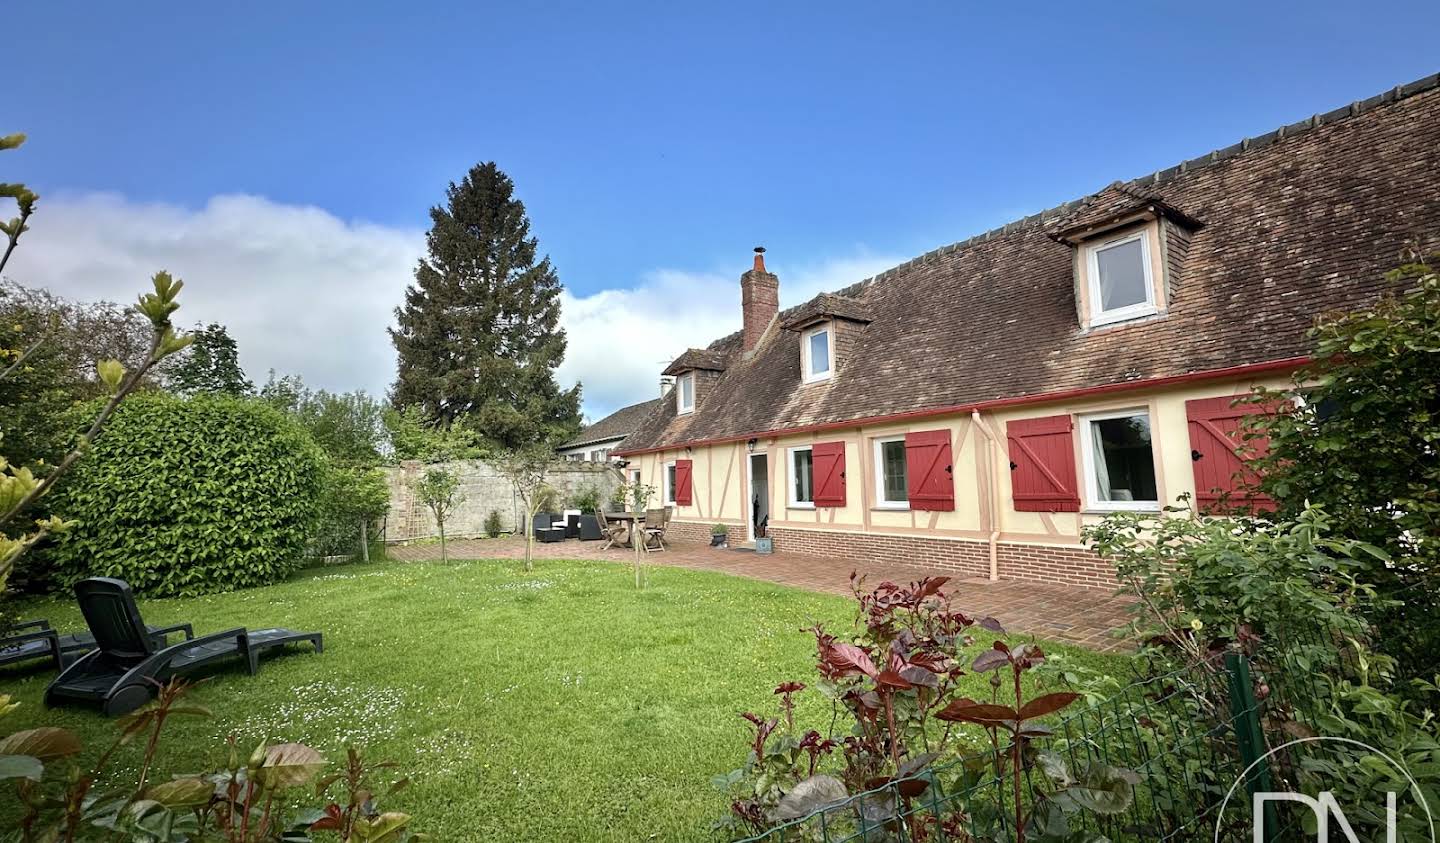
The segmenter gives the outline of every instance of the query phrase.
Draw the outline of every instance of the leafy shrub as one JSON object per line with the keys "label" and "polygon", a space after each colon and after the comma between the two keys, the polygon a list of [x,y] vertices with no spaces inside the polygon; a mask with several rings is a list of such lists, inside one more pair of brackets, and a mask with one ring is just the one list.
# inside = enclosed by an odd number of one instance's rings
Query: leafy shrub
{"label": "leafy shrub", "polygon": [[57,490],[53,506],[79,522],[45,551],[44,558],[63,586],[92,574],[124,577],[138,592],[156,596],[190,595],[266,585],[283,579],[300,565],[322,489],[323,456],[306,433],[277,410],[255,401],[223,396],[198,396],[189,400],[161,394],[136,395],[119,408],[88,458],[79,462],[68,482]]}
{"label": "leafy shrub", "polygon": [[359,552],[362,534],[361,524],[374,521],[384,516],[389,510],[389,492],[384,473],[377,469],[366,469],[338,466],[331,460],[327,460],[323,474],[324,482],[310,550],[312,554],[322,556],[349,555]]}
{"label": "leafy shrub", "polygon": [[572,508],[580,510],[583,514],[592,514],[601,507],[601,494],[599,488],[592,484],[586,484],[574,493],[571,499]]}
{"label": "leafy shrub", "polygon": [[[1115,562],[1124,591],[1136,596],[1134,626],[1146,643],[1145,661],[1158,676],[1210,673],[1220,680],[1180,688],[1199,721],[1206,713],[1230,710],[1223,663],[1226,654],[1239,654],[1252,665],[1252,694],[1261,707],[1260,720],[1271,746],[1319,735],[1361,742],[1405,763],[1431,805],[1440,800],[1440,770],[1432,761],[1440,751],[1434,732],[1434,716],[1417,701],[1440,699],[1433,676],[1406,681],[1396,669],[1396,660],[1378,651],[1385,634],[1366,619],[1386,611],[1391,601],[1365,579],[1390,558],[1375,545],[1333,536],[1334,523],[1325,509],[1308,505],[1292,520],[1200,518],[1171,507],[1163,517],[1116,512],[1084,532],[1097,551]],[[1327,744],[1326,753],[1308,753],[1300,747],[1276,756],[1269,764],[1285,789],[1307,793],[1329,791],[1344,806],[1368,806],[1375,792],[1408,790],[1408,784],[1385,780],[1392,776],[1364,746]],[[1181,792],[1193,793],[1229,783],[1206,778],[1230,748],[1228,732],[1197,733],[1171,742],[1169,750],[1185,780],[1169,782]],[[1424,839],[1427,824],[1412,796],[1398,811],[1401,839]],[[1381,839],[1385,817],[1362,807],[1349,815],[1364,839]],[[1128,711],[1128,702],[1119,699],[1111,706],[1118,717],[1139,721],[1147,717],[1149,701]]]}
{"label": "leafy shrub", "polygon": [[503,531],[503,527],[501,513],[497,510],[492,509],[485,518],[483,525],[484,531],[487,537],[494,538],[500,536]]}
{"label": "leafy shrub", "polygon": [[1298,371],[1289,390],[1261,393],[1259,400],[1287,400],[1295,411],[1254,417],[1269,443],[1269,454],[1260,461],[1263,488],[1279,503],[1279,518],[1296,519],[1309,503],[1322,504],[1337,534],[1385,548],[1391,560],[1367,566],[1366,579],[1391,600],[1368,618],[1380,629],[1380,649],[1397,658],[1404,673],[1422,677],[1435,670],[1440,641],[1440,461],[1435,453],[1440,431],[1440,274],[1432,263],[1418,257],[1389,275],[1397,290],[1368,309],[1323,318],[1311,332],[1313,364]]}
{"label": "leafy shrub", "polygon": [[[812,688],[830,701],[834,713],[828,735],[813,729],[800,733],[794,724],[795,697],[808,689],[803,682],[785,682],[774,689],[780,713],[775,718],[744,712],[753,732],[746,765],[714,780],[721,789],[740,792],[718,827],[745,838],[824,811],[827,839],[926,840],[933,834],[942,839],[1016,842],[1070,840],[1067,817],[1080,812],[1121,813],[1130,805],[1137,777],[1130,771],[1093,762],[1074,776],[1059,755],[1037,751],[1037,742],[1051,732],[1036,721],[1062,711],[1081,696],[1070,691],[1031,696],[1024,675],[1046,660],[1037,644],[1007,645],[1000,640],[971,660],[965,656],[974,626],[1001,632],[994,618],[975,619],[953,608],[942,590],[949,577],[928,578],[904,587],[887,581],[868,592],[852,573],[852,585],[858,606],[857,635],[841,637],[814,626],[819,676]],[[942,788],[940,769],[968,778],[976,765],[992,769],[994,778],[966,805],[938,805],[931,787]],[[960,679],[967,671],[993,674],[988,704],[961,695]],[[775,839],[820,839],[793,829]],[[883,829],[893,833],[872,838],[867,832]],[[1026,774],[1032,762],[1044,776]],[[964,728],[978,729],[967,738]]]}

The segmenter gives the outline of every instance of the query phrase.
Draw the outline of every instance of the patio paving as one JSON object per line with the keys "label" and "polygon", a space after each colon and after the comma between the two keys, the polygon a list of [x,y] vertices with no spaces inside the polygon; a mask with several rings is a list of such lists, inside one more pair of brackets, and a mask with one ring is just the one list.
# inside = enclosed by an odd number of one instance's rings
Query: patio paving
{"label": "patio paving", "polygon": [[[953,575],[947,589],[962,610],[977,617],[993,616],[1010,632],[1028,634],[1103,651],[1121,651],[1133,646],[1112,632],[1127,623],[1130,600],[1102,589],[1078,588],[1013,580],[998,581]],[[850,595],[849,576],[853,569],[865,574],[872,585],[887,580],[906,582],[949,573],[919,567],[781,553],[766,555],[674,541],[669,550],[647,557],[651,565],[711,570],[827,593]],[[511,537],[496,539],[459,539],[448,542],[448,556],[453,559],[523,559],[524,539]],[[603,543],[571,541],[536,545],[536,559],[600,559],[622,563],[634,558],[629,549],[600,550]],[[391,546],[387,551],[392,558],[403,561],[439,560],[439,544]]]}

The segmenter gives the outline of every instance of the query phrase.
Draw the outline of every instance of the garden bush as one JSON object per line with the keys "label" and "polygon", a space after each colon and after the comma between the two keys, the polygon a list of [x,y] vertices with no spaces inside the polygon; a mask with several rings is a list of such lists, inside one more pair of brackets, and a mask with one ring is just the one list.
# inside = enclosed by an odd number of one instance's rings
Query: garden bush
{"label": "garden bush", "polygon": [[53,506],[78,522],[44,551],[43,561],[62,587],[92,574],[125,578],[138,592],[156,596],[194,595],[276,583],[300,566],[323,487],[323,455],[306,432],[276,409],[256,401],[223,396],[198,396],[187,400],[161,394],[137,395],[118,409],[90,455],[55,494]]}
{"label": "garden bush", "polygon": [[390,500],[384,471],[336,465],[334,459],[327,459],[323,473],[323,489],[310,545],[310,554],[320,556],[346,556],[360,553],[363,543],[373,535],[362,529],[362,524],[371,524],[387,514]]}
{"label": "garden bush", "polygon": [[500,511],[492,509],[487,515],[483,524],[483,528],[486,536],[490,538],[495,538],[500,536],[503,531],[503,523]]}

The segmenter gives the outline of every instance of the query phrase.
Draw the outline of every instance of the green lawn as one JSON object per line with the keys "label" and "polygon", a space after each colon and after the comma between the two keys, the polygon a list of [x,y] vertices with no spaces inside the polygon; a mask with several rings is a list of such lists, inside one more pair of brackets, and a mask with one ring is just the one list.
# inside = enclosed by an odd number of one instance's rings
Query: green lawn
{"label": "green lawn", "polygon": [[[327,651],[270,658],[253,679],[239,669],[219,674],[194,693],[216,716],[210,720],[172,720],[162,766],[164,773],[197,772],[223,761],[223,737],[234,732],[246,747],[267,740],[305,742],[338,761],[349,743],[375,757],[395,760],[414,783],[387,806],[414,814],[413,827],[444,840],[608,841],[713,839],[707,829],[727,804],[709,780],[744,761],[749,731],[737,712],[773,710],[772,688],[783,679],[813,680],[813,640],[804,628],[819,620],[837,630],[850,628],[853,601],[720,574],[664,568],[652,569],[649,589],[636,592],[629,568],[611,563],[541,562],[528,574],[517,561],[438,564],[373,563],[316,571],[279,586],[205,598],[140,601],[149,624],[193,621],[198,635],[238,625],[323,630]],[[24,704],[0,723],[0,734],[40,725],[61,725],[79,732],[92,754],[111,741],[115,724],[87,711],[47,711],[39,701],[50,672],[0,672],[0,689]],[[47,617],[64,632],[81,626],[78,614],[66,600],[42,600],[8,604],[11,617]],[[1053,645],[1092,666],[1118,668],[1119,658]],[[812,698],[800,718],[820,727],[828,714]],[[138,748],[128,746],[118,773],[133,771]],[[7,797],[0,800],[0,827],[5,823]]]}

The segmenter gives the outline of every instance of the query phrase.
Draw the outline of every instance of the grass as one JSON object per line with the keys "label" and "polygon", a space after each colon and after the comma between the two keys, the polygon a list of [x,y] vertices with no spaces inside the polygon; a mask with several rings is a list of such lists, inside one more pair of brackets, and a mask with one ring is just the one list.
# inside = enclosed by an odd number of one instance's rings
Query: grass
{"label": "grass", "polygon": [[[274,587],[201,598],[140,601],[149,624],[193,621],[198,635],[235,626],[319,629],[325,633],[325,654],[300,653],[269,659],[255,678],[238,669],[219,673],[193,693],[215,713],[212,719],[175,718],[167,728],[160,764],[164,773],[198,772],[224,764],[224,738],[233,732],[247,748],[263,740],[307,742],[338,763],[348,743],[362,747],[370,758],[395,760],[413,784],[385,806],[415,815],[413,827],[444,840],[610,841],[713,839],[708,827],[728,803],[709,781],[743,763],[750,731],[737,712],[774,710],[773,687],[783,680],[813,680],[813,639],[804,629],[818,620],[835,630],[848,629],[853,619],[851,600],[710,572],[655,568],[648,589],[636,592],[628,566],[597,562],[540,562],[527,574],[518,561],[448,563],[376,563],[318,570]],[[52,673],[0,671],[0,689],[24,704],[0,724],[0,734],[41,725],[65,726],[82,735],[89,760],[114,739],[114,723],[86,710],[45,710],[40,697]],[[47,617],[64,632],[83,625],[71,602],[47,599],[6,605],[11,617]],[[1046,648],[1097,669],[1120,669],[1121,659],[1055,644]],[[799,720],[822,728],[830,712],[813,695],[804,695]],[[117,760],[113,781],[132,780],[139,748],[131,746]],[[11,809],[0,799],[0,827]],[[978,676],[974,696],[989,693]]]}

